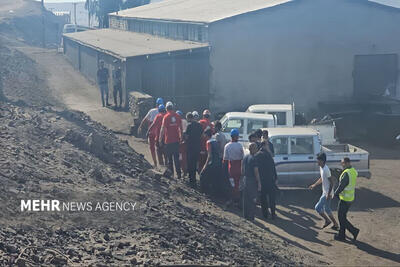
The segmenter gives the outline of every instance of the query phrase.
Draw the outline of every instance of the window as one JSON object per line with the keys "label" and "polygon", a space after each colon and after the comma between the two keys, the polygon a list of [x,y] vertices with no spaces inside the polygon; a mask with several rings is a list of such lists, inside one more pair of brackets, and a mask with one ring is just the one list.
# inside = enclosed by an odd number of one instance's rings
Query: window
{"label": "window", "polygon": [[262,120],[248,119],[247,128],[247,133],[249,134],[253,132],[258,129],[264,128],[268,128],[269,126],[269,121]]}
{"label": "window", "polygon": [[276,123],[279,127],[280,124],[282,126],[286,125],[287,121],[286,123],[286,112],[270,112],[268,113],[276,116]]}
{"label": "window", "polygon": [[275,155],[287,155],[288,153],[288,138],[286,137],[272,137],[270,140],[272,143],[274,147]]}
{"label": "window", "polygon": [[243,131],[243,127],[244,123],[243,120],[239,119],[229,119],[225,121],[222,126],[223,126],[223,132],[227,132],[228,133],[233,129],[237,128],[242,135]]}
{"label": "window", "polygon": [[291,154],[314,154],[313,147],[313,137],[291,137]]}

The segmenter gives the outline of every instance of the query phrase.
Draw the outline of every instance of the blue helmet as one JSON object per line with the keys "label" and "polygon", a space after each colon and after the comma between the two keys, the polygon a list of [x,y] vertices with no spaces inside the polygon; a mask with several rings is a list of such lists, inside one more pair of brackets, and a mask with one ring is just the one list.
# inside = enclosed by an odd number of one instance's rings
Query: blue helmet
{"label": "blue helmet", "polygon": [[179,116],[183,118],[183,116],[184,116],[182,111],[181,110],[177,110],[176,112]]}
{"label": "blue helmet", "polygon": [[163,105],[164,104],[164,100],[161,98],[157,98],[156,103],[158,105]]}
{"label": "blue helmet", "polygon": [[161,103],[158,107],[158,111],[160,112],[165,111],[165,106],[162,104]]}
{"label": "blue helmet", "polygon": [[236,129],[232,129],[230,133],[231,137],[238,137],[239,135],[239,130],[235,128]]}

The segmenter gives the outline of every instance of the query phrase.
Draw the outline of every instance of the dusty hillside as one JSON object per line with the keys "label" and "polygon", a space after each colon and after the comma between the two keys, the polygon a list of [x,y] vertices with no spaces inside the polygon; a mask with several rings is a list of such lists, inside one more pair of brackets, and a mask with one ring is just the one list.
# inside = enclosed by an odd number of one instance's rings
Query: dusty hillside
{"label": "dusty hillside", "polygon": [[[1,227],[0,234],[0,260],[1,266],[17,260],[32,264],[61,263],[77,263],[85,265],[93,262],[118,265],[124,263],[203,263],[232,264],[265,263],[290,264],[310,262],[310,258],[285,250],[284,242],[272,238],[268,233],[261,235],[256,226],[235,215],[224,212],[202,195],[186,187],[182,182],[163,177],[148,175],[150,165],[124,142],[120,141],[109,131],[80,113],[68,111],[57,111],[50,108],[32,108],[2,103],[0,110],[0,170]],[[92,211],[20,212],[20,199],[56,199],[62,202],[92,202]],[[96,202],[125,202],[136,203],[135,209],[127,211],[94,211]]]}

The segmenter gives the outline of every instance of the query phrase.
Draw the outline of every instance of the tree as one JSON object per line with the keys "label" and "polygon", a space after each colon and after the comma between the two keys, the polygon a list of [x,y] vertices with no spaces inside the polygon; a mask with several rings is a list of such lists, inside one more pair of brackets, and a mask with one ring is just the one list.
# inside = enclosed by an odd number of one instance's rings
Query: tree
{"label": "tree", "polygon": [[125,9],[139,6],[150,3],[150,0],[86,0],[85,5],[85,9],[88,10],[89,22],[90,25],[90,18],[94,16],[98,19],[100,28],[105,28],[109,27],[108,14],[114,12]]}

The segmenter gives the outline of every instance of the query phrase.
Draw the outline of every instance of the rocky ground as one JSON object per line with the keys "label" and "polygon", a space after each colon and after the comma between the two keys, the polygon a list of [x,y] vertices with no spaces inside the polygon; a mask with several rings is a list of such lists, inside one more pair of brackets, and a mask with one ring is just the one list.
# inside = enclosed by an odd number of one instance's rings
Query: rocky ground
{"label": "rocky ground", "polygon": [[[136,263],[150,264],[180,264],[185,263],[208,264],[235,264],[242,265],[251,263],[276,264],[281,265],[309,262],[312,258],[281,249],[286,245],[282,241],[257,231],[257,227],[235,215],[226,213],[200,193],[189,188],[183,182],[168,178],[151,170],[148,162],[111,132],[81,113],[67,110],[58,110],[48,107],[37,108],[1,103],[0,114],[0,185],[0,225],[0,265],[16,263],[20,266],[42,264],[73,264],[106,266]],[[20,210],[20,199],[56,199],[62,202],[92,202],[92,211],[29,212]],[[95,202],[123,202],[137,203],[134,210],[120,211],[94,210]]]}
{"label": "rocky ground", "polygon": [[[136,264],[154,265],[163,264],[205,264],[246,265],[253,264],[278,265],[321,264],[309,253],[305,253],[293,247],[289,251],[287,242],[270,234],[264,226],[250,223],[233,213],[224,211],[219,203],[211,201],[205,196],[187,186],[182,180],[174,180],[154,171],[142,155],[134,151],[128,144],[115,136],[112,131],[92,120],[83,113],[66,109],[47,82],[36,62],[14,48],[21,40],[14,39],[8,33],[0,35],[0,249],[0,266],[23,266],[53,265],[90,266],[120,266]],[[85,203],[85,208],[55,211],[21,211],[21,201],[30,199],[57,200],[62,204]],[[128,210],[117,210],[111,203],[122,203],[129,202]],[[0,24],[0,31],[10,27]],[[97,210],[97,201],[102,205]],[[23,5],[24,1],[18,1],[18,5]]]}

